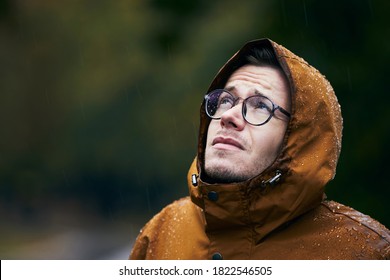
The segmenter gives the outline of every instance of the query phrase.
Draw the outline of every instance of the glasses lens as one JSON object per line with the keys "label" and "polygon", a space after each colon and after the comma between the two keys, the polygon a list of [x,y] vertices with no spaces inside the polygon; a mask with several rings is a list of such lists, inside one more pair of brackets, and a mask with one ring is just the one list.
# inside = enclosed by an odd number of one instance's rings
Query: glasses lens
{"label": "glasses lens", "polygon": [[228,92],[220,89],[221,90],[217,90],[213,91],[206,96],[206,113],[207,113],[209,117],[216,119],[221,118],[222,114],[233,107],[234,106],[235,100],[233,96]]}
{"label": "glasses lens", "polygon": [[260,125],[268,121],[268,120],[271,116],[273,111],[273,104],[268,98],[261,96],[252,96],[246,100],[243,110],[246,121],[254,125]]}

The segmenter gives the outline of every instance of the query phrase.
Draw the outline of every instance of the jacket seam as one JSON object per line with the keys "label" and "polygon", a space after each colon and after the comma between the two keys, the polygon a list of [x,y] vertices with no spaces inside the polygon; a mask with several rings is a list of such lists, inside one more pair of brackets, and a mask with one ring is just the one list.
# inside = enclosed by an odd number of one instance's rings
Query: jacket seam
{"label": "jacket seam", "polygon": [[371,227],[365,224],[365,223],[358,220],[345,213],[337,211],[334,210],[327,205],[323,202],[321,202],[321,206],[322,205],[328,209],[331,212],[335,214],[338,214],[348,218],[353,221],[363,226],[369,230],[375,233],[379,236],[387,243],[389,248],[390,244],[390,242],[387,238]]}

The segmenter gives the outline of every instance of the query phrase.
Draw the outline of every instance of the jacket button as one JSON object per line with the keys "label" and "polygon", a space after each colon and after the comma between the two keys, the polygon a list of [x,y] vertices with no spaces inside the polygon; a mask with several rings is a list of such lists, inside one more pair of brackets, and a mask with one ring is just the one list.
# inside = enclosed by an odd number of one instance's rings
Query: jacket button
{"label": "jacket button", "polygon": [[218,199],[218,193],[214,191],[210,191],[208,194],[208,196],[209,200],[213,201],[217,201]]}
{"label": "jacket button", "polygon": [[222,257],[221,253],[217,252],[212,255],[212,260],[223,260],[223,255]]}

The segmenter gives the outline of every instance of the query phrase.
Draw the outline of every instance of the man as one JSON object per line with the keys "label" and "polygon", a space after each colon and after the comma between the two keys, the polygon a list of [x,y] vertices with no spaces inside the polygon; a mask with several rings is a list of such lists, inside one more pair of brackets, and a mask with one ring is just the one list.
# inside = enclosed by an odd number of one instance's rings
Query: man
{"label": "man", "polygon": [[212,82],[201,108],[201,117],[197,157],[189,170],[188,177],[190,195],[167,206],[142,229],[131,252],[130,259],[390,259],[390,231],[375,220],[339,203],[326,200],[323,187],[334,177],[341,146],[342,119],[338,102],[332,88],[324,76],[302,59],[283,47],[267,39],[249,42],[224,65]]}

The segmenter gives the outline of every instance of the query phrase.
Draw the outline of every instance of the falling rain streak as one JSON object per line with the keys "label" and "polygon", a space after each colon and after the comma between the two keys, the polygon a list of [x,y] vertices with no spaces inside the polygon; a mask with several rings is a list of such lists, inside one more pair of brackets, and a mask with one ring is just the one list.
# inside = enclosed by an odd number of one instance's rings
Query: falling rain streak
{"label": "falling rain streak", "polygon": [[307,13],[306,4],[304,0],[303,2],[303,6],[305,18],[305,22],[306,26],[310,25],[308,23],[308,17]]}

